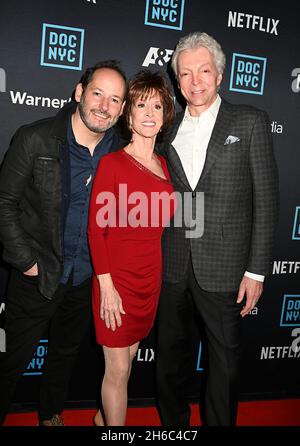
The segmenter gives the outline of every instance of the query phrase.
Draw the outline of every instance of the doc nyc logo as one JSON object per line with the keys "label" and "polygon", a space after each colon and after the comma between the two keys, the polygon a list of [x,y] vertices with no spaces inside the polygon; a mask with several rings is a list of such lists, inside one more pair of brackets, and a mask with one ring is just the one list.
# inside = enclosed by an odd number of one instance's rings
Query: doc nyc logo
{"label": "doc nyc logo", "polygon": [[173,50],[154,47],[150,47],[150,48],[143,62],[142,66],[148,67],[148,66],[153,64],[161,67],[167,63],[169,62],[173,53]]}
{"label": "doc nyc logo", "polygon": [[267,59],[262,57],[258,57],[242,54],[237,53],[233,53],[233,54],[230,83],[230,90],[233,91],[251,94],[263,95]]}
{"label": "doc nyc logo", "polygon": [[295,214],[294,221],[292,239],[295,240],[300,240],[300,206],[297,206],[295,210]]}
{"label": "doc nyc logo", "polygon": [[201,365],[202,348],[202,343],[200,340],[198,352],[197,363],[196,370],[199,371],[203,371],[203,367]]}
{"label": "doc nyc logo", "polygon": [[22,374],[25,376],[31,376],[42,375],[43,371],[43,366],[44,366],[47,353],[48,341],[47,339],[42,339],[39,343],[34,354],[34,356],[28,365],[26,371]]}
{"label": "doc nyc logo", "polygon": [[145,25],[153,26],[172,29],[177,30],[182,30],[184,13],[184,6],[185,0],[146,0],[145,21]]}
{"label": "doc nyc logo", "polygon": [[83,52],[84,42],[84,30],[79,28],[74,28],[44,23],[42,33],[41,65],[66,69],[78,70],[82,69]]}
{"label": "doc nyc logo", "polygon": [[300,295],[295,295],[286,294],[284,297],[282,307],[281,317],[280,324],[281,327],[291,326],[296,327],[300,327]]}

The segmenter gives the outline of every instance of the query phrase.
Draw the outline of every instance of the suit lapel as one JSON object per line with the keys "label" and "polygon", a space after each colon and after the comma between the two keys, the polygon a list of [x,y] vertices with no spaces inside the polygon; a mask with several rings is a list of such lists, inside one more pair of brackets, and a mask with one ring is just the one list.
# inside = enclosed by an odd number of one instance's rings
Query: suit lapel
{"label": "suit lapel", "polygon": [[224,143],[230,131],[231,123],[234,118],[231,108],[230,104],[222,99],[222,100],[213,131],[208,145],[206,157],[203,169],[198,183],[196,187],[201,183],[208,173],[214,164],[217,159],[222,153],[222,148],[224,147]]}
{"label": "suit lapel", "polygon": [[172,144],[175,138],[184,115],[184,111],[177,114],[168,139],[170,143],[168,150],[166,150],[165,154],[173,171],[180,180],[185,186],[186,188],[191,189],[190,185],[187,178],[183,167],[180,159],[175,149]]}
{"label": "suit lapel", "polygon": [[[202,173],[196,187],[202,182],[222,152],[226,139],[230,133],[231,124],[234,119],[234,114],[232,110],[233,106],[223,99],[222,100],[213,131],[208,145],[206,157]],[[184,115],[183,111],[177,115],[172,128],[168,137],[170,144],[168,148],[165,152],[165,155],[169,162],[171,167],[176,175],[185,186],[187,188],[191,191],[191,187],[186,176],[180,159],[175,149],[172,144],[174,140]]]}

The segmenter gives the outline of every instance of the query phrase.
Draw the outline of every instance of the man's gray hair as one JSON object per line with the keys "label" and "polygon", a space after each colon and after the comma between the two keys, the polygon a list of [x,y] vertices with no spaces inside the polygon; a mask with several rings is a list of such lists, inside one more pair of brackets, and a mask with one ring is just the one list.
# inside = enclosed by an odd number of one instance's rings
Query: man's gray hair
{"label": "man's gray hair", "polygon": [[184,51],[192,50],[196,49],[200,47],[205,47],[212,55],[214,59],[217,70],[219,74],[223,74],[225,67],[226,57],[219,43],[211,36],[206,33],[202,32],[195,32],[187,35],[181,38],[178,43],[172,56],[171,66],[176,76],[178,75],[177,70],[177,62],[179,54]]}

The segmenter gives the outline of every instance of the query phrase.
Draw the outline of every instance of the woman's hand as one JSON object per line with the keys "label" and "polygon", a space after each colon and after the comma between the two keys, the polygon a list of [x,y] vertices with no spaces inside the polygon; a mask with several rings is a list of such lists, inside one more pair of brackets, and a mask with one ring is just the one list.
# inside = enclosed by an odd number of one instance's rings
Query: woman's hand
{"label": "woman's hand", "polygon": [[116,326],[120,327],[122,325],[121,314],[125,314],[122,304],[122,300],[118,292],[115,288],[110,274],[108,273],[97,276],[100,287],[100,318],[105,321],[106,327],[111,329],[115,332]]}

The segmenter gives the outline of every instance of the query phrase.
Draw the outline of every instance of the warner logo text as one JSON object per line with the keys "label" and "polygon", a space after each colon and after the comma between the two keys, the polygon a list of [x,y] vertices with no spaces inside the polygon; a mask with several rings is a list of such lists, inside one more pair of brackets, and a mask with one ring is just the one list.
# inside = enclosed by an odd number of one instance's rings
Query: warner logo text
{"label": "warner logo text", "polygon": [[267,18],[255,15],[234,11],[229,11],[228,20],[228,27],[232,27],[243,28],[254,30],[271,34],[278,36],[278,31],[277,27],[279,23],[279,19]]}
{"label": "warner logo text", "polygon": [[71,101],[71,98],[66,99],[58,98],[53,98],[42,96],[36,96],[29,94],[26,92],[14,91],[10,91],[10,95],[12,104],[38,107],[42,107],[58,109],[63,107],[67,102]]}
{"label": "warner logo text", "polygon": [[153,26],[171,29],[178,30],[182,30],[183,24],[184,8],[185,0],[146,0],[145,19],[145,25]]}

